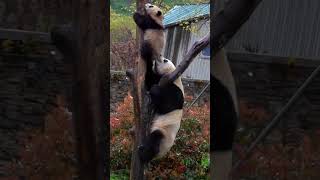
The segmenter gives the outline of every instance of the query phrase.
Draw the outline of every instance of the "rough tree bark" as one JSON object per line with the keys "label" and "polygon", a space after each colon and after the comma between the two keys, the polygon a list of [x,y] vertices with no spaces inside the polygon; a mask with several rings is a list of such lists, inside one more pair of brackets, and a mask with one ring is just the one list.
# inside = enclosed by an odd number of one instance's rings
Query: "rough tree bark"
{"label": "rough tree bark", "polygon": [[[135,62],[135,69],[133,70],[127,71],[127,75],[128,75],[132,83],[132,93],[134,105],[134,114],[135,131],[132,156],[131,161],[130,180],[144,180],[144,165],[141,161],[138,154],[138,147],[142,142],[145,138],[147,134],[147,128],[149,125],[151,118],[151,110],[149,104],[149,98],[147,94],[146,90],[144,86],[144,81],[145,77],[144,77],[146,70],[146,66],[144,62],[138,57]],[[137,0],[137,11],[142,12],[144,8],[144,4],[151,1],[145,0]],[[140,47],[141,41],[143,38],[143,34],[137,26],[137,43],[139,49]]]}
{"label": "rough tree bark", "polygon": [[107,103],[108,98],[106,86],[108,65],[107,56],[108,53],[107,48],[107,19],[109,8],[106,0],[81,0],[83,1],[73,0],[74,9],[73,23],[74,42],[73,40],[75,67],[75,73],[73,95],[73,118],[75,123],[75,127],[77,144],[77,152],[79,164],[79,176],[81,180],[102,179],[106,179],[108,174],[105,165],[108,156],[107,151],[107,138],[110,133],[105,133],[109,123],[106,122],[108,106]]}
{"label": "rough tree bark", "polygon": [[77,146],[78,174],[80,180],[106,179],[109,175],[108,168],[106,168],[106,162],[108,162],[108,152],[109,148],[108,140],[109,134],[107,131],[109,124],[106,120],[108,107],[107,101],[109,98],[107,92],[108,66],[108,62],[107,40],[108,36],[107,29],[107,21],[109,8],[106,0],[82,0],[84,1],[73,0],[73,26],[69,26],[54,28],[52,32],[52,39],[57,48],[64,53],[65,57],[72,58],[72,63],[74,63],[73,102],[72,100],[73,110],[73,120],[75,125],[75,129]]}

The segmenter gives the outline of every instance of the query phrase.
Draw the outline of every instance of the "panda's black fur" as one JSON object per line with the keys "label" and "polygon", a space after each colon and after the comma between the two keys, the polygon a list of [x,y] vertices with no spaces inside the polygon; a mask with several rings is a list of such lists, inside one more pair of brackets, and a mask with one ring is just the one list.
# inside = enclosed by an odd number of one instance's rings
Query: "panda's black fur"
{"label": "panda's black fur", "polygon": [[[158,24],[152,17],[147,14],[146,15],[142,15],[136,12],[133,17],[135,21],[135,22],[142,31],[144,32],[148,30],[153,29],[164,30],[163,26]],[[148,41],[143,41],[143,42],[141,45],[140,54],[141,52],[141,57],[148,62],[151,62],[153,59],[153,51],[152,44]],[[152,68],[152,63],[151,66]]]}
{"label": "panda's black fur", "polygon": [[150,91],[151,98],[152,102],[155,107],[155,112],[159,114],[165,114],[173,111],[174,110],[183,108],[184,98],[180,88],[175,85],[176,84],[171,83],[164,87],[161,87],[157,84],[152,87]]}
{"label": "panda's black fur", "polygon": [[212,173],[211,178],[216,179],[227,180],[231,171],[232,165],[232,151],[234,138],[236,130],[239,113],[238,106],[235,84],[234,80],[227,58],[225,51],[222,48],[212,60],[210,83],[211,81],[211,93],[210,98],[211,104],[210,117],[211,123],[210,130],[210,148],[212,169]]}
{"label": "panda's black fur", "polygon": [[[163,15],[161,9],[154,5],[146,4],[145,7],[145,14],[141,14],[138,12],[134,12],[133,18],[138,27],[143,31],[146,36],[142,42],[140,49],[141,58],[145,61],[148,70],[152,69],[153,61],[159,57],[163,47],[164,41],[164,28],[162,23]],[[146,77],[145,81],[146,87],[149,92],[151,86],[159,81],[159,77],[157,75],[155,76],[152,75],[153,72],[147,71],[145,77]]]}
{"label": "panda's black fur", "polygon": [[222,151],[231,150],[232,148],[233,141],[236,128],[237,120],[237,114],[234,106],[234,102],[230,93],[226,86],[218,79],[211,75],[210,81],[213,87],[211,92],[210,101],[212,104],[212,109],[210,112],[212,120],[211,122],[212,124],[210,132],[212,139],[210,146],[211,151]]}

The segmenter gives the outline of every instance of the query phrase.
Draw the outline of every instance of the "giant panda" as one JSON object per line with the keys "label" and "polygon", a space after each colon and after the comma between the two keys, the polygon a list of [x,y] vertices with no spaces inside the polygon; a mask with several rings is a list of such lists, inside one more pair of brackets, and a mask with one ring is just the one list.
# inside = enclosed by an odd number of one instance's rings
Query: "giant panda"
{"label": "giant panda", "polygon": [[[159,59],[164,45],[164,37],[163,14],[161,9],[157,6],[147,3],[145,6],[145,13],[144,15],[137,12],[134,13],[133,18],[138,27],[142,30],[144,34],[142,43],[140,51],[141,57],[146,63],[147,69],[152,69],[154,59]],[[147,71],[145,77],[147,78],[145,79],[146,89],[149,91],[152,85],[156,83],[159,80],[153,76],[152,71]]]}
{"label": "giant panda", "polygon": [[212,108],[210,112],[211,116],[211,141],[210,145],[211,161],[211,176],[213,180],[225,180],[229,179],[229,175],[231,171],[232,165],[232,150],[235,132],[236,130],[239,113],[238,107],[238,103],[234,79],[231,71],[229,65],[224,48],[216,54],[211,63],[211,94],[210,96],[211,100]]}
{"label": "giant panda", "polygon": [[[180,76],[175,81],[164,86],[160,87],[157,83],[153,85],[150,91],[151,103],[155,111],[150,130],[149,134],[146,138],[144,142],[139,146],[138,151],[140,158],[143,162],[147,163],[156,157],[161,157],[165,155],[170,149],[173,145],[177,133],[180,127],[180,123],[182,118],[183,107],[184,101],[184,90],[182,82]],[[153,74],[160,77],[160,78],[165,75],[171,73],[176,69],[174,65],[171,61],[160,56],[160,58],[155,61],[153,68]]]}

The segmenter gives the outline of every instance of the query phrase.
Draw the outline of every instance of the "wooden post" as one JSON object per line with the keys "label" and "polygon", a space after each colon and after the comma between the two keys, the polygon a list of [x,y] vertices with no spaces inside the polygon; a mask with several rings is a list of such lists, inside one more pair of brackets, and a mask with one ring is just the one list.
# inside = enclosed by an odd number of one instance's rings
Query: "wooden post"
{"label": "wooden post", "polygon": [[107,29],[107,17],[109,13],[109,8],[106,0],[73,0],[73,21],[72,34],[73,40],[72,44],[74,67],[73,106],[73,120],[75,125],[75,129],[77,146],[77,155],[79,175],[79,180],[100,180],[107,179],[108,171],[105,167],[108,156],[108,141],[109,133],[107,133],[107,128],[109,124],[107,120],[108,103],[107,105],[108,97],[106,84],[107,78],[107,72],[109,64],[107,60],[108,56],[107,39],[109,35]]}

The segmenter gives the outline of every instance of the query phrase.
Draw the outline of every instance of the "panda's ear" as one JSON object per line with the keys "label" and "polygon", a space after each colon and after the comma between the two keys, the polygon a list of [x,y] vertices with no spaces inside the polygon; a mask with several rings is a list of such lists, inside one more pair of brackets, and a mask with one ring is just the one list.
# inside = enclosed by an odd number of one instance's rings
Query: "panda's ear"
{"label": "panda's ear", "polygon": [[157,16],[161,16],[162,14],[161,10],[160,12],[159,10],[157,13]]}

